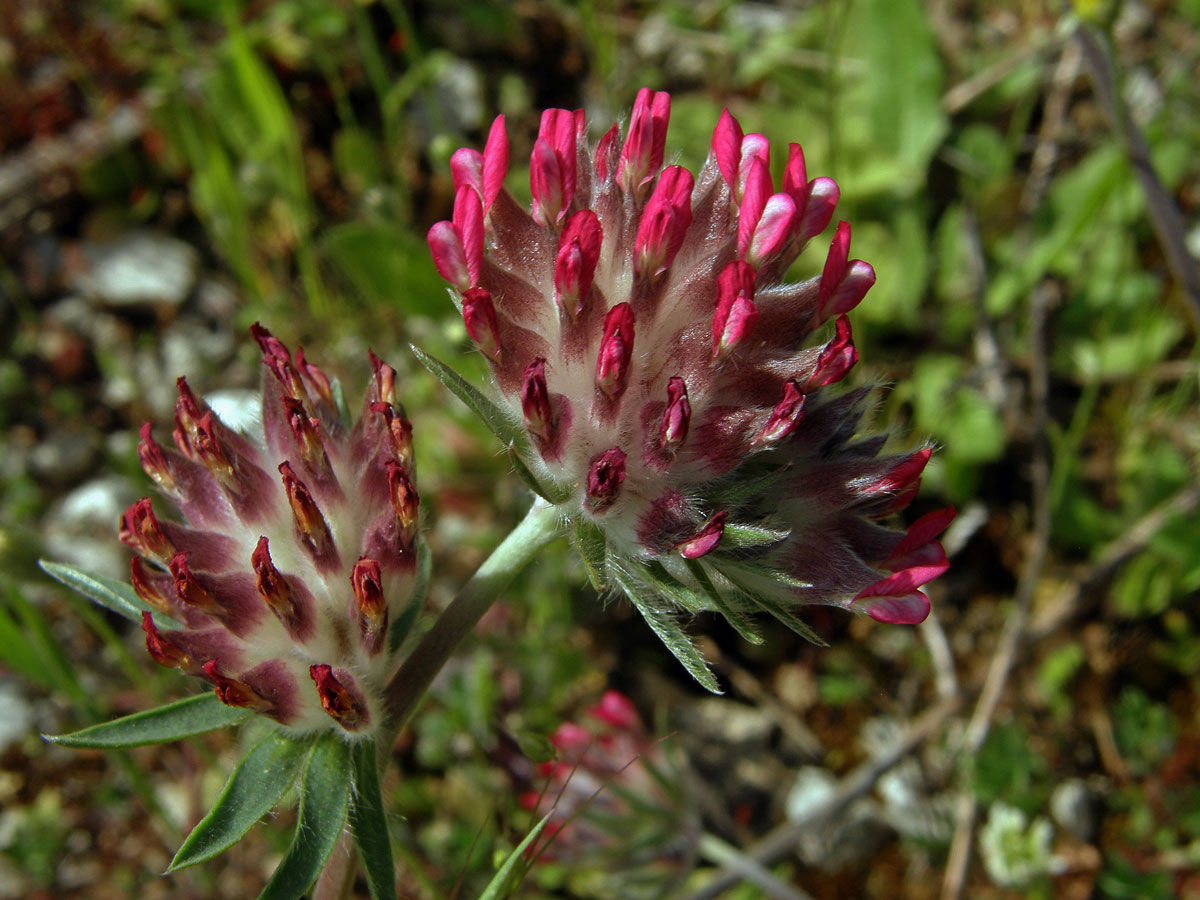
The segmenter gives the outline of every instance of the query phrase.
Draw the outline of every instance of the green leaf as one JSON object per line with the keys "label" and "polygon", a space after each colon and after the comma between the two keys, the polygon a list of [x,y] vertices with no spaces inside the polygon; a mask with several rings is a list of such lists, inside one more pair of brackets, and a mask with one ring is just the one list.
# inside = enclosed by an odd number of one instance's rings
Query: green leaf
{"label": "green leaf", "polygon": [[156,612],[137,595],[130,584],[105,577],[86,573],[70,565],[42,559],[38,561],[39,567],[53,579],[85,596],[94,602],[132,621],[140,623],[143,611]]}
{"label": "green leaf", "polygon": [[298,772],[310,748],[310,742],[293,738],[275,729],[248,752],[231,774],[222,792],[211,809],[186,838],[167,869],[168,873],[208,860],[232,846],[257,822],[273,808],[288,788],[294,784]]}
{"label": "green leaf", "polygon": [[353,287],[354,291],[375,306],[395,306],[402,303],[407,314],[439,315],[450,306],[445,301],[445,284],[436,271],[426,243],[412,234],[410,230],[388,224],[352,222],[329,227],[321,236],[320,249],[336,270]]}
{"label": "green leaf", "polygon": [[556,504],[564,502],[569,496],[568,492],[547,487],[541,484],[514,447],[510,445],[507,449],[508,455],[516,473],[529,488],[536,494],[551,503]]}
{"label": "green leaf", "polygon": [[603,532],[592,522],[582,517],[578,517],[575,522],[575,526],[571,533],[572,541],[580,555],[590,582],[598,593],[604,593],[608,588],[606,572],[606,543]]}
{"label": "green leaf", "polygon": [[318,877],[340,836],[346,820],[350,798],[350,747],[337,734],[327,733],[315,741],[310,751],[300,790],[299,813],[293,840],[285,857],[260,895],[258,900],[299,900]]}
{"label": "green leaf", "polygon": [[492,432],[506,447],[523,444],[525,436],[519,427],[508,414],[451,368],[415,346],[409,345],[418,360],[477,415]]}
{"label": "green leaf", "polygon": [[735,606],[750,605],[768,613],[804,639],[819,646],[828,645],[812,629],[809,625],[796,615],[785,599],[774,596],[767,590],[759,590],[754,585],[754,579],[766,580],[779,587],[807,588],[811,585],[777,570],[721,560],[714,560],[714,567],[738,590],[738,597],[732,601]]}
{"label": "green leaf", "polygon": [[374,741],[360,741],[352,747],[353,793],[349,814],[350,826],[361,855],[369,886],[372,900],[392,900],[396,899],[395,871],[391,848],[390,835],[381,795],[376,758],[376,745]]}
{"label": "green leaf", "polygon": [[[528,867],[523,865],[523,859],[525,854],[547,825],[554,812],[546,814],[531,830],[521,842],[506,858],[478,900],[504,900],[512,895]],[[513,875],[519,872],[518,880],[513,880]]]}
{"label": "green leaf", "polygon": [[748,525],[726,524],[719,545],[720,550],[734,550],[749,549],[769,546],[781,543],[789,536],[790,531]]}
{"label": "green leaf", "polygon": [[53,687],[51,680],[45,671],[42,660],[35,649],[26,638],[19,624],[8,613],[4,606],[0,606],[0,661],[23,677],[46,687]]}
{"label": "green leaf", "polygon": [[70,734],[52,736],[44,735],[45,739],[65,747],[96,749],[131,747],[168,742],[196,735],[241,722],[253,715],[252,710],[224,705],[214,693],[206,693],[168,704],[160,707],[89,727]]}
{"label": "green leaf", "polygon": [[685,562],[689,571],[713,606],[739,633],[743,638],[752,644],[761,645],[764,641],[763,635],[722,594],[713,583],[703,563],[697,559],[687,559]]}
{"label": "green leaf", "polygon": [[93,719],[100,709],[79,681],[74,667],[60,642],[55,637],[45,614],[39,607],[28,600],[17,588],[9,586],[0,600],[0,658],[29,679],[52,690],[60,691],[75,703],[91,711]]}
{"label": "green leaf", "polygon": [[672,615],[656,602],[659,598],[656,591],[635,576],[619,567],[613,567],[616,580],[645,619],[647,623],[690,674],[703,686],[710,691],[717,694],[723,693],[720,688],[706,661]]}

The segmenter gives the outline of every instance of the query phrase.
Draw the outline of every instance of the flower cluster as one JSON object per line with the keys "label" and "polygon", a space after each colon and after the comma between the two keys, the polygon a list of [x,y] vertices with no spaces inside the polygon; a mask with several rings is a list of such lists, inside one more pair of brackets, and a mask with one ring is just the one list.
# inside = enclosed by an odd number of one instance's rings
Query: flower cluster
{"label": "flower cluster", "polygon": [[616,124],[592,146],[582,111],[546,110],[529,160],[532,209],[522,208],[503,187],[510,155],[503,117],[496,118],[482,153],[464,147],[450,160],[456,191],[452,220],[434,224],[428,238],[436,267],[451,285],[471,339],[489,361],[503,410],[528,438],[512,447],[537,483],[576,524],[582,547],[598,532],[603,550],[584,552],[646,612],[655,602],[721,610],[742,628],[744,613],[765,608],[803,631],[790,612],[797,604],[835,604],[892,623],[919,623],[929,611],[921,586],[945,570],[946,556],[936,538],[953,516],[953,509],[929,514],[902,533],[879,524],[913,499],[932,449],[881,456],[886,436],[856,436],[870,390],[836,388],[857,360],[848,315],[876,280],[872,266],[850,257],[850,225],[838,222],[820,275],[798,284],[784,276],[806,243],[829,226],[840,191],[831,178],[809,178],[800,145],[789,144],[782,179],[777,186],[769,170],[770,146],[762,134],[746,134],[726,109],[716,125],[707,162],[697,175],[678,165],[663,166],[671,99],[666,93],[642,89],[623,135]]}
{"label": "flower cluster", "polygon": [[[416,569],[418,497],[414,484],[411,427],[394,399],[395,371],[372,354],[373,374],[360,420],[351,426],[339,410],[331,380],[298,350],[294,360],[285,346],[257,324],[251,331],[264,352],[263,441],[257,442],[225,426],[180,377],[172,451],[155,442],[149,422],[143,426],[138,451],[144,470],[183,513],[186,525],[158,518],[148,497],[138,501],[122,516],[120,537],[137,554],[130,565],[133,588],[154,612],[142,615],[147,647],[155,661],[211,681],[221,701],[261,713],[298,732],[333,727],[365,734],[383,719],[381,692],[393,668],[394,644],[388,626],[412,607]],[[163,616],[176,621],[181,627],[162,628]]]}

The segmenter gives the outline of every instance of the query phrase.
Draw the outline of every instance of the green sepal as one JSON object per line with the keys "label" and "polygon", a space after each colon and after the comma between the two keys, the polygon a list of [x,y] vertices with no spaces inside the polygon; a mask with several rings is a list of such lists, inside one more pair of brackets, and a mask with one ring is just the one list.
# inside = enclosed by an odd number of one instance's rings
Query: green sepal
{"label": "green sepal", "polygon": [[[531,830],[516,848],[510,852],[479,898],[479,900],[507,900],[520,884],[520,880],[528,870],[528,865],[524,863],[524,856],[547,825],[554,812],[546,814]],[[514,879],[514,874],[519,876]]]}
{"label": "green sepal", "polygon": [[102,576],[90,574],[67,564],[41,559],[37,564],[50,577],[100,605],[131,621],[141,623],[143,612],[151,612],[155,617],[156,624],[162,624],[161,614],[138,596],[130,584]]}
{"label": "green sepal", "polygon": [[691,585],[686,584],[669,571],[658,561],[646,563],[641,573],[646,575],[651,588],[662,598],[692,613],[704,612],[710,610],[711,606]]}
{"label": "green sepal", "polygon": [[657,591],[635,576],[619,567],[613,567],[614,575],[620,586],[630,598],[648,624],[687,671],[706,689],[717,694],[723,693],[707,663],[692,641],[683,631],[670,612],[663,609]]}
{"label": "green sepal", "polygon": [[778,544],[787,539],[791,532],[787,530],[779,530],[756,526],[732,524],[726,524],[723,530],[719,546],[720,551],[754,549]]}
{"label": "green sepal", "polygon": [[555,485],[549,487],[539,481],[522,457],[515,445],[508,445],[507,452],[511,463],[516,473],[533,492],[555,506],[564,502],[570,497],[569,491],[564,490]]}
{"label": "green sepal", "polygon": [[601,529],[594,523],[581,516],[576,518],[571,534],[572,541],[580,556],[591,584],[598,593],[605,593],[609,587],[607,580],[606,563],[607,550],[605,537]]}
{"label": "green sepal", "polygon": [[513,445],[522,446],[525,435],[509,415],[490,399],[451,368],[444,363],[413,345],[409,345],[419,362],[471,409],[506,447]]}
{"label": "green sepal", "polygon": [[287,853],[257,900],[299,900],[318,877],[330,856],[341,834],[346,821],[350,800],[350,746],[338,735],[328,731],[315,741],[309,753],[299,793],[299,813],[292,842]]}
{"label": "green sepal", "polygon": [[348,404],[344,388],[339,379],[335,376],[330,379],[331,395],[335,409],[341,420],[343,427],[349,430],[355,421]]}
{"label": "green sepal", "polygon": [[764,641],[764,637],[745,616],[741,610],[735,608],[728,598],[724,596],[713,583],[703,563],[696,559],[685,559],[689,574],[693,577],[715,609],[734,627],[743,638],[752,644],[761,645]]}
{"label": "green sepal", "polygon": [[244,721],[253,715],[252,710],[224,705],[214,693],[206,693],[174,702],[154,709],[137,713],[64,735],[44,735],[44,739],[59,745],[73,748],[96,749],[124,748],[169,742],[204,733]]}
{"label": "green sepal", "polygon": [[310,748],[311,741],[291,737],[279,730],[273,730],[245,755],[231,774],[214,805],[183,842],[167,870],[168,873],[208,860],[232,846],[257,822],[273,808],[292,785]]}
{"label": "green sepal", "polygon": [[720,482],[705,491],[705,501],[714,507],[725,508],[742,506],[753,499],[764,495],[774,487],[787,472],[787,468],[764,467],[752,458],[751,464],[740,467]]}
{"label": "green sepal", "polygon": [[755,589],[738,575],[772,579],[776,583],[782,586],[803,588],[811,585],[774,570],[766,569],[760,572],[754,568],[743,565],[735,565],[717,559],[714,564],[735,588],[740,602],[762,610],[777,619],[799,636],[818,646],[827,646],[827,642],[820,638],[812,628],[795,614],[784,601]]}
{"label": "green sepal", "polygon": [[384,809],[378,774],[375,741],[358,741],[351,750],[353,792],[349,812],[350,827],[359,851],[366,874],[372,900],[396,900],[395,870],[390,841],[390,834]]}

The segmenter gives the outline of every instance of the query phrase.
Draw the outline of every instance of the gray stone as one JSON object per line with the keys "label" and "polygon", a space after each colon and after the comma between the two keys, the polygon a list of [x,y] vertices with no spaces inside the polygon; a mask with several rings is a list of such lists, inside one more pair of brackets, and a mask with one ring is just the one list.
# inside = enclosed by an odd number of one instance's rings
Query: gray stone
{"label": "gray stone", "polygon": [[137,230],[128,232],[108,241],[83,245],[83,252],[88,265],[75,279],[72,287],[102,302],[115,306],[146,306],[160,304],[179,306],[189,295],[196,281],[200,260],[198,252],[189,244],[165,234],[150,230]]}

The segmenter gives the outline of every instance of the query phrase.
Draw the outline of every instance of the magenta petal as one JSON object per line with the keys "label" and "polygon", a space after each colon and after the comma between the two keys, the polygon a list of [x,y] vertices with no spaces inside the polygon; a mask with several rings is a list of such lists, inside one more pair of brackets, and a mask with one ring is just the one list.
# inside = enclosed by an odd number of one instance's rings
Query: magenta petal
{"label": "magenta petal", "polygon": [[427,239],[435,266],[440,276],[461,291],[465,290],[471,286],[471,278],[459,230],[451,221],[437,222],[429,231]]}
{"label": "magenta petal", "polygon": [[478,284],[484,251],[483,210],[479,195],[473,188],[465,186],[458,189],[455,200],[453,216],[453,223],[457,227],[461,238],[470,285]]}
{"label": "magenta petal", "polygon": [[728,513],[723,510],[713,515],[701,528],[696,534],[675,546],[685,559],[697,559],[703,557],[717,547],[722,537]]}
{"label": "magenta petal", "polygon": [[738,255],[744,258],[749,248],[752,236],[766,205],[772,190],[772,186],[766,163],[755,157],[750,160],[749,166],[739,210],[737,234]]}
{"label": "magenta petal", "polygon": [[901,565],[905,565],[904,560],[915,551],[923,549],[947,528],[957,515],[955,507],[947,507],[924,515],[910,525],[905,535],[894,547],[888,561],[890,569],[896,567],[889,564],[899,560]]}
{"label": "magenta petal", "polygon": [[743,133],[738,121],[727,109],[723,109],[715,128],[712,140],[712,150],[721,173],[732,191],[736,188],[741,157],[741,148]]}
{"label": "magenta petal", "polygon": [[791,197],[783,193],[776,193],[769,198],[755,227],[744,255],[745,259],[751,266],[756,268],[779,252],[784,246],[790,237],[796,215],[796,206]]}
{"label": "magenta petal", "polygon": [[865,611],[871,618],[886,624],[917,625],[924,621],[929,614],[930,604],[928,597],[919,590],[899,596],[871,596],[856,598],[854,604]]}
{"label": "magenta petal", "polygon": [[450,163],[453,183],[456,191],[463,187],[469,187],[482,197],[483,185],[483,155],[474,149],[464,147],[458,150],[451,156]]}
{"label": "magenta petal", "polygon": [[482,163],[482,195],[485,214],[489,209],[502,188],[509,164],[509,145],[505,128],[505,120],[503,115],[498,115],[492,123],[483,154]]}
{"label": "magenta petal", "polygon": [[840,190],[834,179],[819,177],[810,182],[807,203],[796,224],[796,238],[800,247],[825,229],[831,220],[840,196]]}
{"label": "magenta petal", "polygon": [[533,217],[540,225],[554,225],[563,206],[563,180],[558,158],[549,142],[542,137],[535,142],[531,157],[530,180],[533,199]]}
{"label": "magenta petal", "polygon": [[785,167],[781,190],[792,197],[799,212],[803,212],[808,201],[809,193],[805,159],[801,145],[794,143],[789,143],[789,153],[787,162]]}

